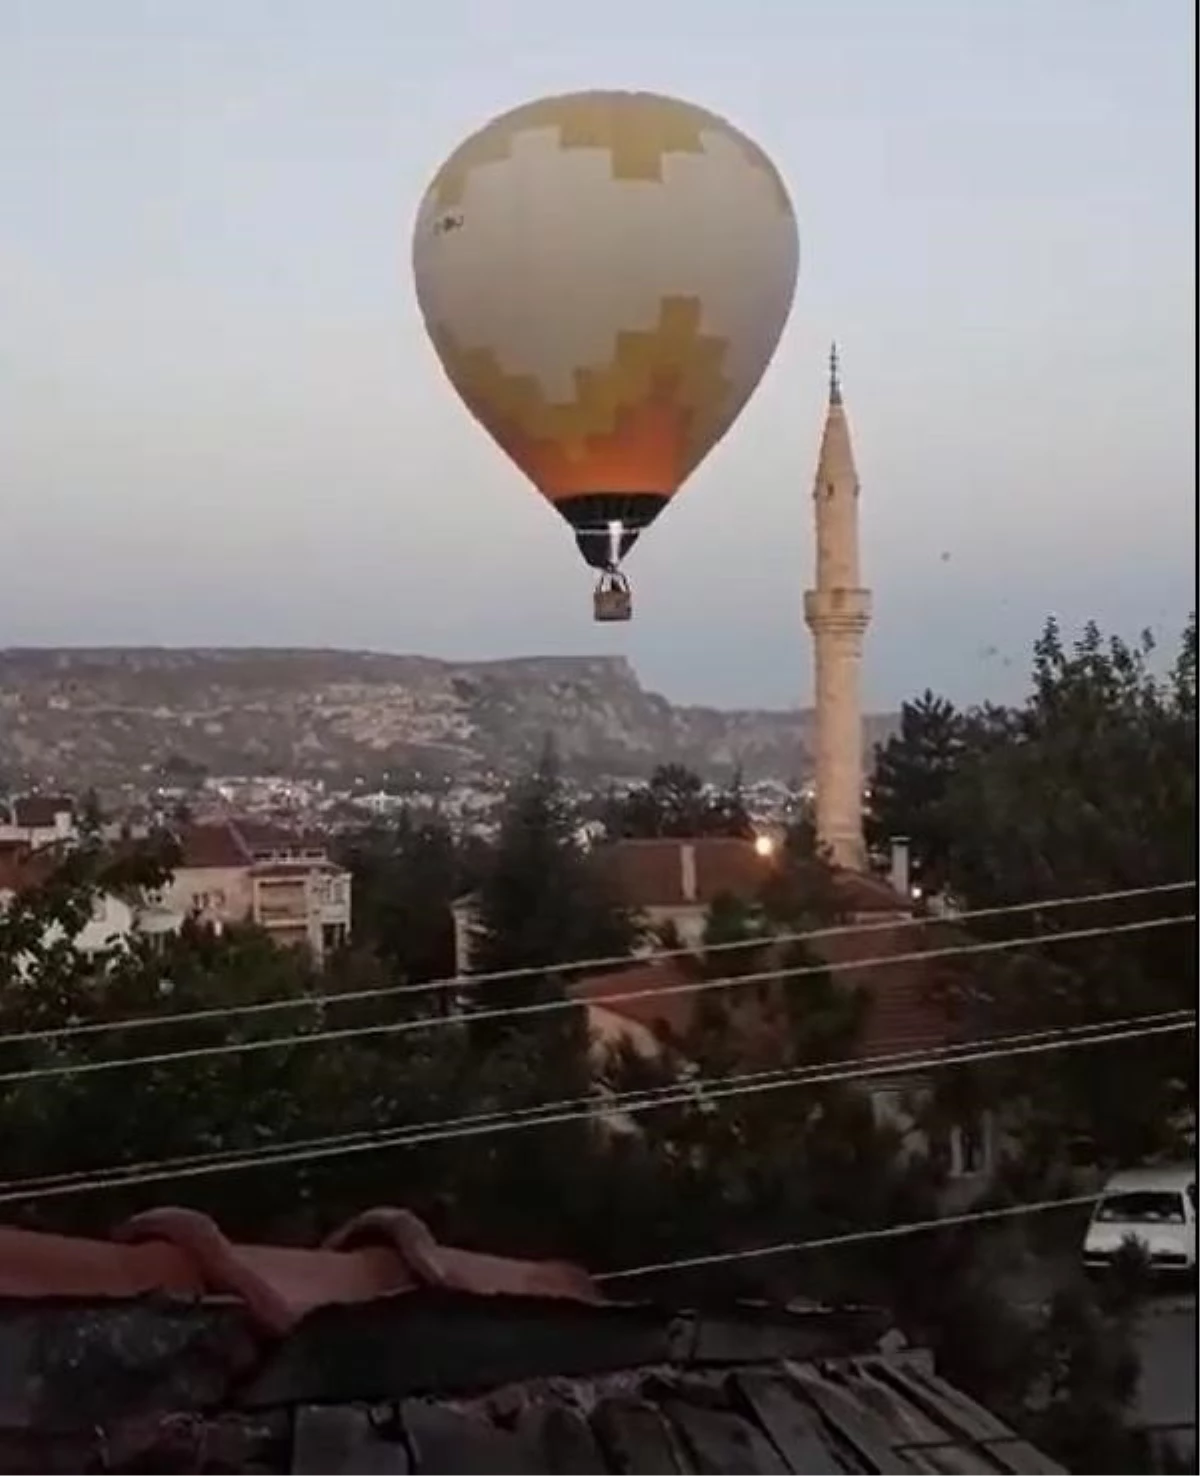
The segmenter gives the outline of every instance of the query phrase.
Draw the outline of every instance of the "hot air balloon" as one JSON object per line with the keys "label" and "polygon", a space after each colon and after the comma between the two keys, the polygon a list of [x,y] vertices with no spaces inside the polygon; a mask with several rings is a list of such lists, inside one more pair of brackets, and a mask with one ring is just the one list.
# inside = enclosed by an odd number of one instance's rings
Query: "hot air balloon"
{"label": "hot air balloon", "polygon": [[621,561],[737,418],[768,366],[790,311],[798,269],[798,233],[786,188],[766,153],[726,121],[687,102],[648,93],[592,92],[546,98],[504,113],[460,144],[438,171],[420,203],[414,231],[413,264],[417,299],[436,354],[466,407],[570,526],[583,559],[599,572],[593,610],[597,620],[628,620],[633,605]]}

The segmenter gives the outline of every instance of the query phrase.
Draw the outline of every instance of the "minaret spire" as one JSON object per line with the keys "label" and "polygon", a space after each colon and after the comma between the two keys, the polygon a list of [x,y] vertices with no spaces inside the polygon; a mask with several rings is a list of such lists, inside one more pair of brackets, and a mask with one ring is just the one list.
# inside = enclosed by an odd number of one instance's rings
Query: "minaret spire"
{"label": "minaret spire", "polygon": [[829,398],[813,490],[816,539],[816,582],[804,597],[805,618],[813,637],[816,698],[816,826],[818,839],[836,865],[854,869],[865,869],[866,859],[863,831],[863,746],[860,683],[862,645],[871,612],[870,591],[861,586],[858,527],[859,484],[843,397],[838,349],[834,343],[829,357]]}
{"label": "minaret spire", "polygon": [[829,405],[842,405],[842,395],[840,379],[840,368],[838,347],[835,340],[831,345],[829,360]]}

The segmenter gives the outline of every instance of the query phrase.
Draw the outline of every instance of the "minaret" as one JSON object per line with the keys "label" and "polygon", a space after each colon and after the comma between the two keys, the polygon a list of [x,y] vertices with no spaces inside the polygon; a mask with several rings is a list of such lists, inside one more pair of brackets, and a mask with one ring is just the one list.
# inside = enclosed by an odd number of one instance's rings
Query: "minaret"
{"label": "minaret", "polygon": [[863,829],[863,741],[860,688],[862,642],[870,619],[871,595],[860,583],[858,523],[859,484],[853,457],[849,427],[842,399],[836,344],[830,354],[829,400],[813,491],[816,535],[816,588],[804,593],[805,620],[813,636],[816,701],[816,837],[836,865],[861,870],[867,865]]}

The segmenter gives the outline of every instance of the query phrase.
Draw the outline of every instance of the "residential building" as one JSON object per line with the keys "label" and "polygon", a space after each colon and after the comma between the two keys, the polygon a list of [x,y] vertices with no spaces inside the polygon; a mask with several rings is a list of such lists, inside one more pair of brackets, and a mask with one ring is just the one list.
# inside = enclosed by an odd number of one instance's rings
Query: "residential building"
{"label": "residential building", "polygon": [[217,928],[249,919],[253,916],[252,857],[233,824],[221,823],[188,825],[179,832],[180,859],[162,894],[166,905]]}
{"label": "residential building", "polygon": [[218,927],[250,920],[267,930],[282,945],[305,945],[319,962],[348,941],[351,933],[351,889],[349,872],[330,859],[325,840],[251,822],[227,820],[185,827],[180,833],[181,859],[163,896],[167,904]]}
{"label": "residential building", "polygon": [[[910,900],[883,879],[844,868],[825,869],[813,865],[813,884],[839,921],[815,931],[809,945],[814,958],[828,964],[846,988],[860,992],[866,1007],[855,1059],[877,1071],[863,1082],[879,1121],[895,1128],[912,1151],[927,1151],[932,1144],[923,1127],[933,1085],[927,1073],[898,1062],[894,1073],[877,1070],[889,1059],[948,1046],[971,1031],[952,961],[898,958],[948,944],[947,924],[915,918]],[[721,896],[753,904],[777,862],[760,854],[752,841],[700,836],[692,840],[662,839],[617,842],[605,848],[601,857],[620,899],[660,928],[670,927],[684,949],[702,946],[710,907]],[[576,980],[569,992],[588,1008],[590,1029],[600,1051],[621,1039],[646,1055],[687,1040],[702,994],[686,988],[698,978],[690,959],[671,956],[645,959]],[[777,981],[770,992],[732,988],[721,992],[748,1069],[771,1065],[779,1043],[781,991],[803,989],[803,975]],[[995,1129],[983,1114],[948,1124],[934,1143],[959,1194],[992,1172]]]}
{"label": "residential building", "polygon": [[703,942],[710,908],[720,897],[753,901],[779,865],[776,852],[760,850],[752,839],[709,836],[690,839],[661,838],[620,840],[597,848],[596,856],[618,900],[641,916],[654,936],[671,938],[684,947],[699,947]]}
{"label": "residential building", "polygon": [[[91,915],[72,941],[77,952],[91,957],[139,937],[159,937],[178,932],[184,920],[182,914],[164,905],[158,898],[100,890],[93,898]],[[38,850],[7,844],[0,848],[0,913],[8,907],[16,895],[46,878],[54,863],[53,853],[45,845]],[[62,934],[62,929],[55,924],[48,930],[45,941],[49,944]]]}
{"label": "residential building", "polygon": [[6,803],[0,800],[0,845],[15,844],[34,850],[47,846],[67,843],[79,837],[75,803],[70,797],[58,795],[27,795],[13,797]]}

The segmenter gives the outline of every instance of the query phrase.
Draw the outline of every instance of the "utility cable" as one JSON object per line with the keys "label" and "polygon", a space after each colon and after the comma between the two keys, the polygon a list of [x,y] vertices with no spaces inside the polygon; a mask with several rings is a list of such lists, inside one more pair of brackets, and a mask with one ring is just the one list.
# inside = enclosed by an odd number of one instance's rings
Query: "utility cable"
{"label": "utility cable", "polygon": [[628,1279],[687,1269],[694,1269],[785,1254],[816,1251],[913,1236],[968,1224],[993,1222],[1016,1217],[1092,1205],[1100,1198],[1098,1194],[1070,1196],[990,1209],[962,1212],[868,1230],[848,1232],[821,1237],[674,1259],[595,1274],[592,1279],[600,1282]]}
{"label": "utility cable", "polygon": [[1196,887],[1194,880],[1057,897],[1043,900],[971,909],[943,917],[901,916],[863,923],[841,924],[812,929],[657,951],[643,959],[627,954],[450,977],[418,983],[408,983],[321,994],[311,993],[232,1006],[150,1014],[109,1021],[90,1021],[0,1035],[0,1046],[30,1042],[256,1016],[297,1009],[317,1010],[374,999],[426,995],[545,975],[631,967],[640,962],[653,962],[757,948],[793,944],[846,935],[858,936],[910,926],[949,926],[991,917],[1047,911],[1087,904],[1099,904],[1185,891]]}
{"label": "utility cable", "polygon": [[986,954],[1018,947],[1037,946],[1152,930],[1196,921],[1195,912],[1165,918],[1145,919],[1127,923],[898,953],[875,958],[833,961],[667,985],[658,985],[610,993],[582,1000],[571,997],[537,1001],[521,1005],[351,1027],[194,1047],[146,1055],[42,1066],[0,1073],[0,1084],[95,1074],[138,1066],[143,1067],[348,1040],[390,1036],[554,1013],[581,1007],[604,1007],[632,1000],[702,993],[819,974],[831,974],[929,961],[942,958]]}
{"label": "utility cable", "polygon": [[1077,1039],[1141,1024],[1194,1021],[1195,1010],[1175,1010],[1087,1024],[998,1036],[986,1036],[953,1044],[935,1045],[915,1036],[909,1049],[861,1056],[708,1077],[677,1074],[673,1080],[653,1086],[616,1093],[593,1090],[579,1096],[413,1124],[399,1124],[251,1147],[236,1147],[139,1163],[114,1165],[108,1170],[80,1170],[0,1182],[0,1190],[19,1187],[50,1187],[86,1179],[97,1172],[132,1173],[231,1162],[254,1154],[369,1143],[392,1134],[475,1126],[482,1123],[517,1121],[549,1111],[578,1108],[609,1115],[623,1111],[628,1106],[672,1094],[671,1100],[703,1102],[707,1090],[782,1079],[783,1083],[801,1085],[809,1075],[863,1063],[903,1072],[912,1061],[929,1062],[948,1054],[958,1056],[964,1051],[1001,1044],[1007,1046],[1065,1038]]}
{"label": "utility cable", "polygon": [[[633,1116],[696,1099],[697,1091],[690,1085],[650,1100],[620,1106],[591,1100],[585,1109],[579,1107],[457,1127],[405,1130],[367,1142],[330,1144],[324,1147],[298,1151],[268,1149],[233,1160],[164,1171],[156,1167],[137,1172],[101,1171],[70,1183],[29,1190],[18,1181],[0,1193],[0,1203],[31,1201],[182,1178],[204,1177],[231,1171],[308,1162],[389,1148],[410,1147],[578,1120],[593,1114]],[[1054,1039],[999,1048],[961,1050],[956,1054],[915,1056],[902,1063],[869,1063],[824,1072],[709,1090],[704,1097],[705,1102],[781,1089],[936,1070],[981,1061],[1033,1055],[1073,1047],[1120,1042],[1196,1029],[1195,1015],[1188,1019],[1074,1036],[1067,1029]]]}

